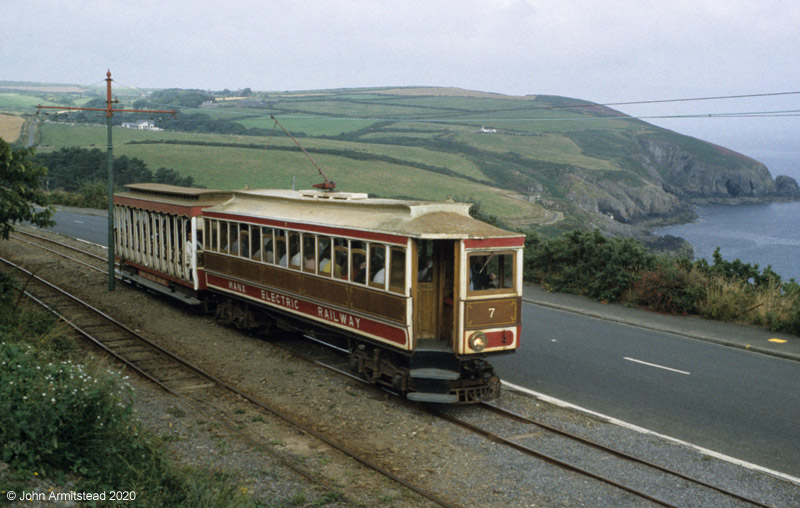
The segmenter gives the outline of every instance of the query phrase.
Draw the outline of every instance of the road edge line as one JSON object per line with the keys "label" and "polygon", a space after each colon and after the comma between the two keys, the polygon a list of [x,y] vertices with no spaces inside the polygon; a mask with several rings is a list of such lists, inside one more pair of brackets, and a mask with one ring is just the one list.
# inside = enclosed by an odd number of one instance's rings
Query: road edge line
{"label": "road edge line", "polygon": [[687,447],[704,454],[748,469],[757,471],[800,485],[800,478],[799,478],[733,457],[666,435],[618,419],[535,391],[506,381],[501,381],[503,386],[515,391],[529,395],[554,405],[582,412],[599,418],[611,423],[643,434],[650,435]]}

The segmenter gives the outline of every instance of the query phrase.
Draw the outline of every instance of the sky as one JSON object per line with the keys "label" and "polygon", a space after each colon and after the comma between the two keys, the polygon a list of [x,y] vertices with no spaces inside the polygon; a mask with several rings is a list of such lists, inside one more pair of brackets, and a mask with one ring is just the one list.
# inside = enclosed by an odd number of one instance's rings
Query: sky
{"label": "sky", "polygon": [[[280,1],[264,0],[0,0],[4,22],[0,37],[0,80],[69,83],[87,86],[103,82],[108,68],[119,85],[142,88],[185,88],[272,91],[387,86],[447,86],[513,95],[557,94],[602,103],[800,92],[800,3],[796,0],[305,0]],[[742,118],[650,119],[646,121],[737,150],[767,163],[773,174],[795,172],[800,178],[800,116]],[[615,108],[634,116],[687,115],[800,110],[800,93],[779,96],[621,106]]]}

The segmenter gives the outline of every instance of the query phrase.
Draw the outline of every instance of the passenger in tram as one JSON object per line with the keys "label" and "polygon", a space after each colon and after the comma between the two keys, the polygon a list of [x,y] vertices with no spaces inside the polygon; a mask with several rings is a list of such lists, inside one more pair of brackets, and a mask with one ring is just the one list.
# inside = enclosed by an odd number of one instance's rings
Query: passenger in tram
{"label": "passenger in tram", "polygon": [[263,243],[263,248],[256,251],[253,255],[253,260],[261,260],[262,249],[264,252],[264,261],[268,263],[273,263],[274,259],[272,248],[272,239],[268,237],[265,237]]}
{"label": "passenger in tram", "polygon": [[191,282],[192,278],[192,272],[196,251],[202,249],[202,245],[198,242],[194,242],[192,239],[192,233],[191,229],[187,229],[185,246],[183,254],[184,258],[185,272],[188,278]]}
{"label": "passenger in tram", "polygon": [[[330,274],[332,262],[326,257],[320,262],[319,273]],[[333,265],[334,277],[338,278],[342,278],[342,267],[338,262]]]}
{"label": "passenger in tram", "polygon": [[355,282],[364,283],[366,279],[366,261],[361,261],[358,265],[354,266],[353,275],[353,281]]}
{"label": "passenger in tram", "polygon": [[491,289],[496,286],[497,275],[494,273],[486,273],[486,266],[489,260],[489,256],[474,256],[472,266],[470,272],[470,290],[476,290]]}
{"label": "passenger in tram", "polygon": [[422,258],[422,259],[419,265],[418,280],[420,282],[432,282],[432,270],[433,262],[432,258],[426,256]]}
{"label": "passenger in tram", "polygon": [[201,238],[202,236],[202,231],[198,229],[197,235],[198,237],[196,241],[192,241],[192,230],[187,228],[187,234],[185,246],[186,250],[187,256],[192,256],[196,252],[203,249],[203,246]]}
{"label": "passenger in tram", "polygon": [[298,250],[292,257],[290,261],[291,266],[296,267],[300,265],[300,253]]}
{"label": "passenger in tram", "polygon": [[381,248],[370,248],[370,264],[371,282],[374,283],[383,285],[385,281],[385,267],[386,261],[383,254],[384,250],[381,246]]}
{"label": "passenger in tram", "polygon": [[330,267],[331,263],[329,258],[328,257],[324,257],[320,262],[319,267],[319,272],[322,273],[330,273]]}
{"label": "passenger in tram", "polygon": [[[299,244],[299,238],[298,234],[289,234],[289,240],[290,252],[294,253],[289,261],[289,266],[295,268],[299,268],[301,259]],[[286,264],[282,262],[283,266],[286,266]]]}
{"label": "passenger in tram", "polygon": [[249,238],[248,233],[246,229],[240,229],[238,237],[234,242],[231,247],[230,253],[238,256],[241,246],[241,252],[247,254],[249,251]]}
{"label": "passenger in tram", "polygon": [[349,248],[347,240],[336,238],[334,241],[334,251],[333,255],[334,269],[334,273],[335,277],[347,280],[348,273],[348,254]]}
{"label": "passenger in tram", "polygon": [[377,271],[373,277],[372,282],[375,283],[383,285],[385,282],[385,268],[383,267]]}
{"label": "passenger in tram", "polygon": [[314,259],[313,252],[311,253],[307,253],[304,257],[304,264],[303,266],[305,271],[309,271],[313,272],[315,270],[316,264],[315,260]]}

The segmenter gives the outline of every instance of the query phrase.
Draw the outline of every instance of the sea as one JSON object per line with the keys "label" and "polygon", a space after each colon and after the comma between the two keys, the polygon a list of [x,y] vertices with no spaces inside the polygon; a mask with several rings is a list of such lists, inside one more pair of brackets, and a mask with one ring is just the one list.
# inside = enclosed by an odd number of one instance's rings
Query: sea
{"label": "sea", "polygon": [[[794,279],[800,282],[800,201],[733,205],[705,205],[694,208],[699,218],[690,223],[659,228],[652,232],[657,235],[671,235],[685,238],[694,248],[695,259],[704,258],[711,262],[714,251],[718,246],[723,259],[731,261],[738,259],[749,264],[756,264],[762,269],[769,266],[785,280]],[[754,157],[766,165],[773,177],[783,174],[795,178],[800,184],[800,152],[788,155]]]}

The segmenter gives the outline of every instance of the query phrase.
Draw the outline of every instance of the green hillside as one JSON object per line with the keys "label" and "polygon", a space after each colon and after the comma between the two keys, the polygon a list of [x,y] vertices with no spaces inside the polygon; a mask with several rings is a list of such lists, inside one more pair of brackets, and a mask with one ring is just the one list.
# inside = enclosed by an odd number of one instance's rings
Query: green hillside
{"label": "green hillside", "polygon": [[[484,210],[518,227],[558,223],[561,228],[604,222],[609,215],[628,220],[678,211],[680,193],[702,192],[677,186],[667,194],[664,189],[677,167],[675,161],[690,157],[694,166],[706,171],[753,172],[759,164],[729,151],[627,117],[611,109],[575,99],[552,96],[515,97],[445,88],[385,88],[271,93],[256,92],[246,97],[225,97],[220,93],[193,91],[191,97],[211,98],[213,104],[182,106],[176,120],[165,116],[158,124],[168,130],[144,131],[114,127],[115,154],[141,158],[152,169],[167,167],[194,178],[197,183],[212,188],[268,187],[291,188],[293,176],[299,189],[321,181],[315,168],[270,118],[273,114],[298,140],[340,190],[366,192],[382,196],[479,201]],[[40,152],[70,146],[105,148],[106,132],[100,113],[85,113],[66,117],[49,116],[39,127]],[[17,91],[5,93],[0,88],[0,110],[36,112],[34,107],[42,98],[59,103],[53,92]],[[123,99],[119,107],[162,109],[177,106],[162,101],[189,98],[178,90]],[[85,95],[62,94],[63,104],[85,103]],[[115,122],[147,119],[148,115],[115,115]]]}

